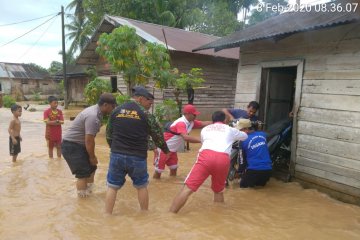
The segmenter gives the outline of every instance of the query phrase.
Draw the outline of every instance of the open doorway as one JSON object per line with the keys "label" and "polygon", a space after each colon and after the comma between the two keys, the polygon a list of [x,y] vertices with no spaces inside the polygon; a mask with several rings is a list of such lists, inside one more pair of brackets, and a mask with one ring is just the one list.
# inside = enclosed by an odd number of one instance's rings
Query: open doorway
{"label": "open doorway", "polygon": [[289,116],[289,113],[293,111],[295,98],[297,71],[297,66],[292,66],[288,67],[276,67],[262,68],[260,91],[260,102],[259,117],[265,124],[265,130],[268,135],[268,146],[273,165],[273,176],[288,182],[291,177],[290,170],[292,150],[291,146],[292,136],[292,120]]}
{"label": "open doorway", "polygon": [[290,112],[292,111],[294,102],[295,88],[297,73],[297,67],[295,66],[293,67],[285,67],[263,68],[262,70],[260,92],[260,101],[259,118],[263,120],[266,128],[283,119],[288,118]]}
{"label": "open doorway", "polygon": [[112,76],[110,77],[111,83],[112,93],[116,93],[118,90],[117,76]]}

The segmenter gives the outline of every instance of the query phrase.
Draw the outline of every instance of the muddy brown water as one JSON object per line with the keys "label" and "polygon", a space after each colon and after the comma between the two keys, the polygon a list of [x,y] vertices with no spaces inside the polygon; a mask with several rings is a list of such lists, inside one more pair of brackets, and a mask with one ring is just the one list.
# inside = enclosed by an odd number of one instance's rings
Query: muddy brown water
{"label": "muddy brown water", "polygon": [[[264,189],[239,189],[237,183],[233,183],[225,192],[225,204],[213,204],[209,180],[191,197],[183,209],[177,215],[169,213],[168,210],[173,198],[182,186],[183,181],[195,160],[199,144],[191,144],[188,152],[179,154],[180,164],[178,177],[170,178],[167,170],[160,181],[150,180],[149,190],[150,198],[150,209],[146,212],[139,211],[136,192],[129,179],[118,194],[113,216],[103,215],[106,186],[106,176],[109,159],[109,149],[105,141],[103,128],[96,138],[96,151],[99,161],[98,170],[95,179],[96,185],[93,193],[88,199],[77,199],[74,188],[75,180],[63,159],[48,159],[42,120],[42,111],[46,106],[37,106],[38,112],[23,111],[22,122],[22,151],[16,163],[12,163],[9,155],[7,130],[11,114],[9,109],[0,108],[0,239],[114,239],[322,239],[360,239],[360,207],[340,202],[312,189],[304,189],[297,183],[285,183],[272,179]],[[69,118],[76,115],[80,110],[74,109],[65,111],[65,119],[64,132],[70,123]],[[148,166],[150,176],[153,172],[152,154],[149,151]],[[199,134],[199,130],[192,133]]]}

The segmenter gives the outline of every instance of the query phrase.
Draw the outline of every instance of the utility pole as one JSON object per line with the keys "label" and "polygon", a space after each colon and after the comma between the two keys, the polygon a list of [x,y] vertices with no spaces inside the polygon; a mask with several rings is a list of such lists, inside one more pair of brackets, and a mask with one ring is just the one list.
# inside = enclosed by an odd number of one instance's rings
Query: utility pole
{"label": "utility pole", "polygon": [[64,15],[64,8],[65,7],[61,6],[61,12],[62,30],[62,51],[63,65],[63,69],[64,87],[64,104],[65,109],[68,109],[68,85],[67,81],[66,62],[66,58],[65,39],[65,34]]}

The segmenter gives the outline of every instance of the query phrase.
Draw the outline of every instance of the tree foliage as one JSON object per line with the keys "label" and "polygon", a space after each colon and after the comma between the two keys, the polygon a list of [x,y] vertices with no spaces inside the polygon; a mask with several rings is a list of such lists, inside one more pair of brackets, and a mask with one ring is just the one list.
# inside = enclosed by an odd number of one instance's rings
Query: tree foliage
{"label": "tree foliage", "polygon": [[123,74],[127,87],[127,93],[130,94],[132,87],[138,84],[145,85],[152,79],[158,87],[162,88],[166,87],[172,76],[169,61],[169,55],[166,49],[162,45],[150,43],[148,42],[144,44],[141,41],[140,37],[136,34],[135,29],[127,26],[123,26],[113,30],[111,34],[104,33],[100,36],[96,51],[102,56],[111,64],[114,71]]}
{"label": "tree foliage", "polygon": [[63,66],[64,65],[60,62],[56,61],[52,61],[50,65],[50,66],[47,71],[52,75],[53,75],[62,70]]}
{"label": "tree foliage", "polygon": [[287,5],[288,1],[286,0],[263,0],[258,4],[262,4],[258,6],[263,6],[262,8],[258,7],[253,9],[249,18],[248,25],[253,25],[260,22],[272,17],[279,15],[282,12],[278,11],[271,11],[265,7],[267,4],[276,5],[276,6],[280,5],[285,7]]}

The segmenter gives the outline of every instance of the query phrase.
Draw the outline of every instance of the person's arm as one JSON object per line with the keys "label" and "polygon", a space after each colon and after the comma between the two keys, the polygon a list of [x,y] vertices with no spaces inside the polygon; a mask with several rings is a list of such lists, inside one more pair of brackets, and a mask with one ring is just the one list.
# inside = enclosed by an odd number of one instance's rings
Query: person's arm
{"label": "person's arm", "polygon": [[204,121],[194,120],[194,127],[192,128],[197,129],[202,128],[209,125],[213,123],[212,121]]}
{"label": "person's arm", "polygon": [[8,132],[11,138],[14,145],[18,144],[17,143],[17,141],[14,135],[14,131],[13,130],[15,126],[15,121],[13,120],[12,119],[9,125]]}
{"label": "person's arm", "polygon": [[221,110],[225,113],[227,121],[231,121],[234,120],[234,116],[230,113],[228,109],[225,108]]}
{"label": "person's arm", "polygon": [[51,125],[54,126],[63,124],[64,122],[63,116],[61,111],[59,109],[58,114],[59,112],[59,117],[58,117],[59,119],[54,120],[50,120],[49,115],[49,111],[45,111],[44,114],[44,120],[43,120],[47,125]]}
{"label": "person's arm", "polygon": [[110,116],[107,123],[106,128],[106,140],[109,146],[110,147],[111,147],[112,141],[112,134],[113,130],[112,123],[112,115],[110,115]]}
{"label": "person's arm", "polygon": [[248,137],[247,133],[246,133],[235,128],[232,128],[233,133],[234,141],[236,140],[243,141],[247,139]]}
{"label": "person's arm", "polygon": [[57,110],[59,111],[59,115],[58,120],[59,120],[58,125],[64,124],[64,119],[63,114],[61,110]]}
{"label": "person's arm", "polygon": [[147,117],[147,121],[149,129],[149,134],[157,147],[158,147],[166,154],[170,152],[164,139],[163,133],[160,126],[159,125],[155,118],[152,114],[148,114]]}
{"label": "person's arm", "polygon": [[89,156],[89,160],[91,165],[97,165],[98,162],[96,157],[95,154],[95,136],[90,134],[86,134],[85,137],[85,145],[87,152]]}
{"label": "person's arm", "polygon": [[201,143],[201,139],[197,137],[194,137],[187,134],[185,134],[183,133],[179,135],[186,141],[193,143]]}
{"label": "person's arm", "polygon": [[[175,125],[176,129],[175,133],[176,132],[179,133],[179,137],[180,136],[186,141],[193,143],[201,143],[201,139],[198,137],[189,136],[187,132],[185,123],[181,122],[180,122]],[[194,123],[194,127],[199,126],[201,125],[201,121],[195,120]]]}

